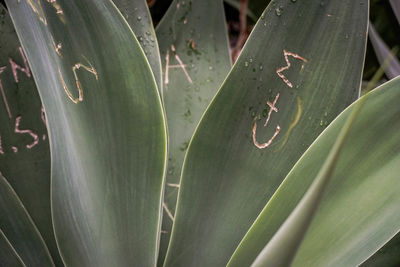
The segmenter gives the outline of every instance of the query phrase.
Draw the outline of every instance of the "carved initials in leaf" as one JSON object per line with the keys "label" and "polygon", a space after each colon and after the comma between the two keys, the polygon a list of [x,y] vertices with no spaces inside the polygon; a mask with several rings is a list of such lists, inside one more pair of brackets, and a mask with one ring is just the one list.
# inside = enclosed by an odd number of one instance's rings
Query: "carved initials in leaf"
{"label": "carved initials in leaf", "polygon": [[285,60],[287,64],[286,66],[279,68],[276,72],[277,74],[288,86],[292,88],[293,86],[293,84],[281,73],[285,70],[289,69],[291,65],[288,56],[290,56],[297,59],[304,61],[302,62],[306,62],[308,61],[304,58],[298,55],[288,51],[284,50],[283,51]]}

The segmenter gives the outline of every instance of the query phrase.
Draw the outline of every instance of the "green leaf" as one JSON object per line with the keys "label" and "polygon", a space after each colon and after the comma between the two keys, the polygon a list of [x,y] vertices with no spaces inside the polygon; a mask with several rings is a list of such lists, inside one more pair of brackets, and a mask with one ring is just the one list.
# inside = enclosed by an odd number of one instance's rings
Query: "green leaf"
{"label": "green leaf", "polygon": [[[292,266],[355,266],[362,263],[396,234],[400,228],[399,204],[400,200],[399,188],[393,185],[398,179],[400,156],[400,139],[398,117],[400,109],[396,103],[400,96],[400,79],[396,78],[363,97],[365,102],[350,131],[349,136],[344,146],[335,171],[316,216],[302,244]],[[355,103],[337,118],[301,158],[264,209],[243,240],[230,261],[231,266],[242,266],[252,262],[264,246],[272,237],[300,200],[312,182],[346,120],[357,106]]]}
{"label": "green leaf", "polygon": [[14,248],[15,252],[27,266],[54,266],[54,264],[47,248],[40,234],[31,218],[27,212],[24,206],[10,185],[2,174],[0,172],[0,230],[2,234],[1,250],[8,249],[4,241]]}
{"label": "green leaf", "polygon": [[54,228],[61,254],[67,266],[126,266],[134,263],[139,266],[155,266],[159,236],[162,186],[166,157],[166,135],[161,103],[150,67],[138,42],[123,18],[111,1],[103,0],[64,1],[58,0],[50,3],[39,1],[7,1],[14,24],[31,66],[47,115],[52,157],[52,207]]}
{"label": "green leaf", "polygon": [[365,262],[360,266],[364,267],[377,267],[381,266],[390,267],[395,267],[400,265],[400,235],[397,233],[398,234],[394,237],[387,243],[381,248]]}
{"label": "green leaf", "polygon": [[381,38],[375,29],[371,22],[369,24],[369,29],[368,31],[370,40],[374,49],[376,55],[380,64],[384,64],[383,63],[385,59],[390,58],[390,62],[389,66],[385,69],[386,76],[390,79],[392,79],[397,76],[400,75],[400,63],[398,59],[391,53],[389,48]]}
{"label": "green leaf", "polygon": [[50,201],[50,151],[48,141],[44,111],[30,70],[7,11],[4,7],[0,5],[0,133],[0,171],[6,176],[38,228],[49,248],[56,265],[63,265],[59,255],[52,229]]}
{"label": "green leaf", "polygon": [[162,89],[162,76],[160,55],[159,48],[154,29],[151,16],[147,5],[146,0],[113,0],[113,1],[120,11],[128,23],[134,33],[140,44],[148,60],[155,78],[159,92],[161,93]]}
{"label": "green leaf", "polygon": [[315,179],[297,205],[254,261],[251,266],[290,266],[311,224],[320,205],[327,187],[333,175],[343,148],[344,144],[348,137],[350,130],[362,107],[367,97],[364,97],[353,109],[348,118],[342,127],[325,161],[317,174]]}
{"label": "green leaf", "polygon": [[0,265],[3,266],[7,266],[14,267],[18,266],[25,267],[25,265],[22,261],[22,260],[9,241],[0,228]]}
{"label": "green leaf", "polygon": [[[289,171],[307,148],[329,122],[358,96],[366,41],[368,2],[350,1],[330,2],[321,5],[319,1],[276,1],[269,6],[258,22],[231,72],[202,119],[191,142],[184,164],[178,206],[170,246],[166,260],[166,266],[216,266],[225,265],[250,226]],[[267,148],[260,149],[253,143],[253,131],[256,125],[255,140]],[[290,64],[288,69],[285,54]],[[267,120],[267,127],[262,127]]]}
{"label": "green leaf", "polygon": [[194,0],[192,1],[174,1],[171,5],[157,29],[157,35],[160,45],[164,74],[164,105],[168,122],[169,142],[168,169],[166,179],[166,186],[164,198],[164,210],[159,263],[163,262],[169,241],[179,186],[182,164],[189,142],[202,115],[231,67],[226,26],[222,0]]}

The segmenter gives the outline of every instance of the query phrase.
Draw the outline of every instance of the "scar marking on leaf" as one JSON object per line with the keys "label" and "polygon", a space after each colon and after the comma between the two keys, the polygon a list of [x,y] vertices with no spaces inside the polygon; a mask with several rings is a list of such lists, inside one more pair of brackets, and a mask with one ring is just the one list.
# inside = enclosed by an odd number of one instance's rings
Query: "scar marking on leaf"
{"label": "scar marking on leaf", "polygon": [[56,13],[58,16],[60,20],[63,24],[66,24],[65,17],[64,18],[64,13],[61,7],[57,2],[56,0],[47,0],[47,2],[51,4],[56,11]]}
{"label": "scar marking on leaf", "polygon": [[[252,135],[253,143],[257,148],[262,149],[269,147],[276,136],[279,134],[280,130],[280,126],[278,124],[277,126],[274,134],[266,143],[262,143],[260,144],[257,140],[256,136],[257,126],[257,122],[255,121],[253,125],[252,131]],[[280,94],[278,93],[275,98],[272,104],[271,103],[267,101],[267,104],[270,108],[264,127],[266,127],[270,119],[270,118],[272,111],[278,112],[278,110],[275,106],[276,103],[279,98]]]}
{"label": "scar marking on leaf", "polygon": [[77,89],[78,89],[78,97],[76,98],[74,97],[68,88],[65,82],[61,73],[61,71],[58,67],[58,71],[61,82],[66,93],[71,100],[73,102],[76,104],[83,101],[83,89],[78,77],[77,72],[80,68],[82,68],[87,71],[95,75],[96,80],[98,80],[98,74],[94,67],[89,63],[90,67],[86,66],[81,63],[76,63],[72,68]]}
{"label": "scar marking on leaf", "polygon": [[24,63],[24,68],[15,63],[12,59],[13,58],[9,58],[9,62],[11,66],[11,67],[15,82],[17,83],[19,82],[18,75],[17,71],[18,69],[23,72],[28,76],[26,77],[31,77],[30,71],[27,59],[26,58],[21,47],[19,47],[19,51]]}
{"label": "scar marking on leaf", "polygon": [[41,1],[40,0],[36,1],[32,0],[26,0],[29,5],[34,13],[36,14],[38,18],[43,24],[47,26],[47,22],[43,9],[41,5]]}
{"label": "scar marking on leaf", "polygon": [[45,110],[43,106],[41,108],[41,117],[42,121],[47,128],[47,123],[46,119]]}
{"label": "scar marking on leaf", "polygon": [[297,99],[297,112],[293,120],[290,124],[287,132],[286,133],[281,145],[280,146],[276,151],[278,151],[282,149],[286,143],[289,137],[291,132],[293,129],[298,123],[301,117],[302,111],[302,102],[299,96]]}
{"label": "scar marking on leaf", "polygon": [[291,87],[292,89],[293,85],[282,73],[284,71],[290,68],[291,64],[289,60],[288,56],[290,56],[297,59],[304,61],[302,62],[307,62],[307,60],[297,54],[284,50],[283,51],[285,60],[287,65],[278,69],[276,72],[279,77],[290,87]]}
{"label": "scar marking on leaf", "polygon": [[0,154],[4,154],[4,151],[2,146],[2,142],[1,135],[0,136]]}
{"label": "scar marking on leaf", "polygon": [[179,65],[169,65],[170,58],[169,54],[169,50],[167,50],[166,57],[165,77],[165,80],[164,82],[167,86],[169,83],[169,69],[172,68],[177,68],[177,67],[181,68],[190,84],[194,82],[192,80],[186,69],[186,66],[182,61],[177,53],[175,48],[174,45],[171,45],[171,49],[175,56],[175,59],[178,61]]}
{"label": "scar marking on leaf", "polygon": [[59,57],[62,57],[61,48],[62,50],[62,43],[60,42],[56,44],[52,36],[51,35],[52,45],[52,46]]}
{"label": "scar marking on leaf", "polygon": [[18,148],[14,146],[11,147],[14,153],[17,153],[18,152]]}
{"label": "scar marking on leaf", "polygon": [[169,218],[173,221],[174,221],[174,217],[168,207],[165,203],[164,201],[162,205],[163,207],[163,208],[167,214]]}
{"label": "scar marking on leaf", "polygon": [[12,117],[12,114],[6,97],[4,89],[2,85],[1,80],[0,81],[0,90],[6,110],[8,114],[8,116],[11,120]]}
{"label": "scar marking on leaf", "polygon": [[161,234],[167,234],[169,232],[165,230],[161,230]]}
{"label": "scar marking on leaf", "polygon": [[269,112],[268,113],[267,118],[264,124],[264,126],[267,126],[268,122],[269,122],[272,111],[278,112],[278,110],[275,106],[277,101],[279,98],[280,94],[278,93],[275,98],[272,104],[268,101],[266,103],[270,108]]}
{"label": "scar marking on leaf", "polygon": [[38,135],[33,132],[32,130],[26,129],[19,129],[21,118],[21,116],[18,116],[16,119],[15,124],[15,128],[14,132],[17,133],[24,134],[28,134],[34,139],[32,143],[26,145],[27,148],[30,149],[39,143],[39,139]]}
{"label": "scar marking on leaf", "polygon": [[167,183],[167,186],[177,188],[181,187],[180,186],[179,184],[169,183]]}

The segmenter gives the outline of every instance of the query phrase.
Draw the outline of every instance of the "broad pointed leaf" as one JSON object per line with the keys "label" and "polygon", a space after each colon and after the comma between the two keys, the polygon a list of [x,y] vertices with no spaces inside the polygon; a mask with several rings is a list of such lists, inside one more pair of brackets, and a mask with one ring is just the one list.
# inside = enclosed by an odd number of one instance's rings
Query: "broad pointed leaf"
{"label": "broad pointed leaf", "polygon": [[169,138],[169,145],[168,166],[164,202],[164,210],[160,252],[160,263],[164,259],[170,236],[178,191],[183,160],[190,140],[201,117],[231,67],[226,26],[224,19],[222,0],[202,0],[182,1],[178,0],[173,2],[157,29],[157,36],[159,40],[162,57],[164,90],[163,95],[168,124]]}
{"label": "broad pointed leaf", "polygon": [[0,172],[0,229],[3,236],[3,241],[0,243],[4,244],[4,236],[7,240],[7,242],[11,245],[22,261],[29,266],[44,266],[42,267],[54,266],[53,262],[45,243],[31,218],[13,189],[4,176]]}
{"label": "broad pointed leaf", "polygon": [[162,79],[161,64],[159,48],[154,29],[151,16],[147,5],[146,0],[113,0],[113,1],[120,11],[128,23],[138,40],[149,62],[156,81],[159,92],[163,91],[162,90]]}
{"label": "broad pointed leaf", "polygon": [[7,11],[0,4],[0,166],[0,170],[7,178],[11,185],[15,190],[41,233],[49,248],[56,265],[62,265],[53,233],[52,227],[50,201],[50,152],[47,135],[45,114],[30,69]]}
{"label": "broad pointed leaf", "polygon": [[52,158],[52,208],[55,233],[63,259],[68,266],[128,266],[134,262],[137,266],[155,266],[160,223],[161,198],[166,149],[165,132],[161,103],[150,67],[136,38],[112,2],[107,0],[53,1],[33,1],[6,1],[22,45],[25,50],[47,114]]}
{"label": "broad pointed leaf", "polygon": [[204,115],[189,146],[183,169],[181,188],[170,247],[166,259],[166,266],[220,266],[226,264],[245,233],[289,171],[302,154],[329,122],[358,96],[366,41],[368,5],[367,1],[334,1],[321,5],[320,1],[285,1],[281,0],[270,4],[258,22],[231,72]]}
{"label": "broad pointed leaf", "polygon": [[354,108],[343,125],[337,137],[329,151],[314,180],[305,193],[297,205],[290,214],[251,265],[252,267],[283,266],[289,266],[291,265],[304,238],[320,206],[328,185],[332,178],[345,143],[349,136],[350,131],[367,97],[364,97]]}
{"label": "broad pointed leaf", "polygon": [[[400,228],[400,191],[396,184],[398,179],[400,156],[400,124],[398,120],[400,109],[396,103],[400,97],[400,79],[396,78],[365,96],[365,102],[350,131],[331,181],[315,218],[295,259],[293,266],[357,266],[367,259],[396,234]],[[346,120],[356,107],[356,103],[339,116],[315,142],[295,166],[253,225],[231,260],[229,266],[244,266],[253,260],[294,208],[312,182]]]}

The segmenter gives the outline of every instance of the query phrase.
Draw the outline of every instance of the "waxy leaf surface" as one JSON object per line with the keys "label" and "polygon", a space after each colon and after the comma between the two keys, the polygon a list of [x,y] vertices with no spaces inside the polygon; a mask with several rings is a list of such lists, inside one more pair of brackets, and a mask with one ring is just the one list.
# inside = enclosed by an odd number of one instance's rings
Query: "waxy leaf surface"
{"label": "waxy leaf surface", "polygon": [[18,34],[29,62],[46,111],[51,148],[51,177],[52,209],[54,228],[62,258],[68,266],[127,266],[133,263],[138,266],[155,266],[159,235],[162,191],[166,154],[166,133],[161,104],[153,74],[142,50],[130,28],[111,1],[104,0],[56,1],[29,1],[6,1]]}
{"label": "waxy leaf surface", "polygon": [[[396,185],[400,168],[400,146],[399,121],[400,107],[396,104],[400,98],[400,79],[396,78],[368,94],[358,101],[365,101],[350,130],[348,138],[345,142],[336,167],[320,206],[293,263],[293,266],[357,266],[366,260],[395,235],[400,229],[400,191]],[[335,120],[320,136],[294,167],[255,222],[231,259],[229,266],[244,266],[250,264],[288,216],[310,186],[327,156],[346,120],[357,107],[358,103],[354,103]]]}
{"label": "waxy leaf surface", "polygon": [[7,179],[16,192],[44,238],[57,266],[62,264],[56,244],[52,228],[50,201],[50,151],[47,134],[45,113],[36,88],[29,65],[20,44],[9,15],[5,8],[0,5],[0,171]]}
{"label": "waxy leaf surface", "polygon": [[260,212],[290,170],[306,149],[322,131],[338,114],[358,97],[365,49],[368,17],[368,1],[343,1],[327,2],[323,5],[318,1],[282,1],[272,2],[259,20],[233,68],[202,119],[189,146],[184,165],[176,215],[170,245],[166,259],[166,266],[221,266],[227,264],[236,247]]}
{"label": "waxy leaf surface", "polygon": [[163,70],[163,97],[168,125],[169,138],[168,167],[164,200],[164,209],[160,253],[160,263],[164,259],[170,237],[179,187],[182,164],[190,140],[201,117],[229,71],[231,66],[226,26],[222,0],[197,0],[185,1],[177,0],[173,2],[157,28],[157,36],[159,41],[162,58]]}

